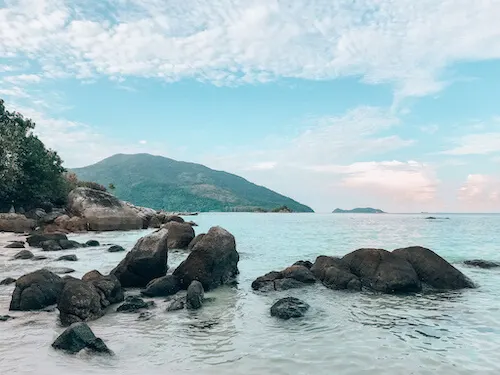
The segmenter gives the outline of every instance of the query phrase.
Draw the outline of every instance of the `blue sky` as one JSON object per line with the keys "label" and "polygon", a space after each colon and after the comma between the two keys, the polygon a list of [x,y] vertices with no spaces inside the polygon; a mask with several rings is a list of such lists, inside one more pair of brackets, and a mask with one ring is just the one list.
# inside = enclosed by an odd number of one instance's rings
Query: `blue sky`
{"label": "blue sky", "polygon": [[77,0],[0,0],[0,95],[10,107],[37,121],[37,132],[47,145],[59,152],[68,167],[86,166],[115,153],[149,152],[233,172],[312,206],[316,211],[327,212],[337,207],[372,206],[394,212],[499,212],[500,203],[500,0],[425,0],[291,1],[253,0],[185,1],[141,0],[89,1]]}

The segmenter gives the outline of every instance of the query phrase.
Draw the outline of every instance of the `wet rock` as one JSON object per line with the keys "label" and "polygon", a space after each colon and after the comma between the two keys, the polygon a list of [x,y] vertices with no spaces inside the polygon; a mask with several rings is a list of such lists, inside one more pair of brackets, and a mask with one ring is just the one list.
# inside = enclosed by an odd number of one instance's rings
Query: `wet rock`
{"label": "wet rock", "polygon": [[126,250],[121,246],[117,245],[113,245],[109,247],[107,251],[112,253],[117,252],[121,252]]}
{"label": "wet rock", "polygon": [[[275,280],[273,284],[274,290],[278,291],[304,287],[305,284],[292,278],[281,278],[283,279],[279,279]],[[270,291],[267,289],[262,290],[260,291]]]}
{"label": "wet rock", "polygon": [[67,274],[75,272],[75,270],[71,268],[65,267],[45,267],[43,268],[55,274]]}
{"label": "wet rock", "polygon": [[58,304],[58,309],[60,313],[60,321],[63,326],[67,326],[77,322],[80,322],[94,320],[104,315],[104,312],[102,308],[100,295],[95,286],[91,283],[76,279],[66,280]]}
{"label": "wet rock", "polygon": [[326,287],[336,290],[342,290],[346,289],[353,290],[361,290],[362,284],[358,277],[350,272],[349,266],[339,258],[324,256],[319,256],[311,268],[311,272],[320,280],[321,280]]}
{"label": "wet rock", "polygon": [[293,297],[287,297],[279,300],[270,308],[271,316],[277,317],[281,319],[287,320],[291,318],[296,318],[303,317],[305,313],[310,307],[307,303],[297,298]]}
{"label": "wet rock", "polygon": [[48,240],[41,243],[41,248],[42,246],[43,251],[58,251],[62,250],[62,248],[57,240]]}
{"label": "wet rock", "polygon": [[295,265],[285,269],[281,272],[284,279],[285,278],[291,278],[303,283],[315,283],[316,279],[310,270],[304,266],[300,265]]}
{"label": "wet rock", "polygon": [[171,311],[175,311],[180,310],[185,308],[185,303],[186,299],[182,297],[177,297],[167,306],[166,311],[170,312]]}
{"label": "wet rock", "polygon": [[193,227],[195,227],[199,225],[193,221],[188,221],[190,222],[185,222],[188,224],[192,226]]}
{"label": "wet rock", "polygon": [[21,250],[21,251],[14,255],[13,259],[32,259],[34,256],[32,252],[28,250]]}
{"label": "wet rock", "polygon": [[[97,275],[93,273],[92,277],[87,276],[87,279],[92,278],[88,281],[95,286],[100,296],[101,303],[101,307],[105,308],[112,304],[118,303],[124,301],[124,292],[122,287],[118,279],[114,275],[110,275],[97,277]],[[89,275],[88,273],[85,275]]]}
{"label": "wet rock", "polygon": [[5,248],[14,249],[18,249],[23,248],[25,247],[24,242],[19,242],[15,241],[17,242],[13,242],[5,246]]}
{"label": "wet rock", "polygon": [[265,291],[285,290],[289,289],[302,287],[308,284],[311,284],[317,282],[311,271],[306,267],[302,265],[294,265],[279,272],[277,271],[273,271],[254,280],[251,286],[254,290]]}
{"label": "wet rock", "polygon": [[470,266],[482,268],[487,269],[500,267],[500,263],[496,262],[489,261],[477,259],[473,259],[475,260],[468,260],[464,261],[464,264]]}
{"label": "wet rock", "polygon": [[34,257],[30,259],[33,261],[37,261],[44,260],[48,259],[48,257],[41,255],[36,255],[38,256],[34,256]]}
{"label": "wet rock", "polygon": [[309,261],[308,261],[301,260],[294,263],[293,266],[303,266],[307,268],[307,269],[311,269],[313,263]]}
{"label": "wet rock", "polygon": [[55,274],[45,269],[42,269],[37,271],[27,274],[19,278],[16,282],[16,286],[12,295],[10,306],[10,310],[19,310],[23,311],[34,310],[39,310],[43,308],[57,303],[59,297],[64,286],[63,280]]}
{"label": "wet rock", "polygon": [[154,214],[150,219],[148,225],[148,227],[153,228],[160,228],[162,224],[162,222],[158,216],[159,215]]}
{"label": "wet rock", "polygon": [[166,223],[173,222],[183,223],[185,222],[183,218],[179,216],[175,215],[169,215],[165,218],[164,222]]}
{"label": "wet rock", "polygon": [[0,321],[7,321],[13,319],[15,319],[15,317],[8,315],[0,315]]}
{"label": "wet rock", "polygon": [[167,245],[168,249],[187,249],[190,243],[195,237],[195,233],[191,225],[185,223],[181,223],[173,221],[165,225],[168,231],[167,240]]}
{"label": "wet rock", "polygon": [[141,312],[138,317],[137,320],[140,321],[146,321],[150,320],[153,316],[154,315],[150,312]]}
{"label": "wet rock", "polygon": [[167,275],[162,277],[152,280],[141,293],[142,294],[149,297],[168,296],[176,294],[181,288],[179,281],[175,276],[171,275]]}
{"label": "wet rock", "polygon": [[76,216],[85,217],[87,224],[89,230],[96,231],[127,230],[143,229],[143,221],[136,211],[109,193],[84,187],[79,187],[70,192],[68,196],[68,205],[70,212]]}
{"label": "wet rock", "polygon": [[189,250],[191,251],[198,242],[202,240],[205,235],[204,233],[197,235],[189,244],[187,248],[187,250]]}
{"label": "wet rock", "polygon": [[475,286],[473,282],[461,272],[441,257],[429,249],[417,246],[405,248],[397,249],[391,253],[406,260],[410,263],[416,272],[421,282],[437,289],[450,290],[466,288],[474,288]]}
{"label": "wet rock", "polygon": [[282,279],[283,277],[282,273],[277,271],[272,271],[260,277],[253,281],[251,285],[252,289],[257,290],[266,291],[275,290],[274,285],[274,281],[278,279]]}
{"label": "wet rock", "polygon": [[126,254],[125,258],[111,271],[119,280],[123,287],[144,287],[152,280],[166,275],[167,269],[167,260],[168,254],[167,241],[168,229],[162,228],[138,240],[132,250]]}
{"label": "wet rock", "polygon": [[100,243],[96,240],[90,240],[85,243],[87,247],[96,247],[100,246]]}
{"label": "wet rock", "polygon": [[84,281],[91,281],[100,279],[104,277],[100,272],[96,270],[93,270],[88,272],[82,277],[83,282]]}
{"label": "wet rock", "polygon": [[70,249],[74,249],[82,247],[82,245],[76,241],[70,240],[65,240],[63,239],[58,241],[60,247],[64,250]]}
{"label": "wet rock", "polygon": [[198,309],[202,307],[203,302],[204,292],[203,286],[198,280],[194,280],[189,286],[187,290],[186,301],[186,307],[189,309]]}
{"label": "wet rock", "polygon": [[221,227],[212,227],[208,232],[195,246],[185,261],[181,263],[173,273],[179,280],[183,289],[188,287],[192,281],[197,280],[201,282],[205,290],[211,290],[222,284],[228,283],[234,280],[238,272],[237,266],[239,259],[239,255],[236,249],[236,243],[233,235]]}
{"label": "wet rock", "polygon": [[104,343],[100,338],[97,338],[87,324],[80,322],[73,324],[69,327],[56,339],[52,345],[53,348],[65,351],[69,353],[74,354],[86,348],[91,350],[91,351],[108,354],[112,354],[112,352]]}
{"label": "wet rock", "polygon": [[5,231],[3,232],[25,233],[29,232],[35,229],[36,223],[34,220],[30,219],[23,215],[14,213],[8,213],[6,214],[0,214],[0,232]]}
{"label": "wet rock", "polygon": [[150,301],[146,302],[142,298],[135,296],[130,296],[126,298],[124,303],[118,307],[116,311],[119,312],[130,312],[134,313],[139,311],[138,310],[144,309],[148,309],[153,306],[154,306],[154,301]]}
{"label": "wet rock", "polygon": [[28,236],[26,240],[31,247],[42,247],[42,243],[46,241],[53,240],[57,241],[62,240],[67,240],[67,236],[65,234],[59,233],[51,233],[49,234],[35,234]]}
{"label": "wet rock", "polygon": [[62,213],[53,211],[55,212],[53,212],[49,213],[40,218],[39,223],[42,225],[53,224],[56,220],[59,217],[63,215]]}
{"label": "wet rock", "polygon": [[68,254],[70,255],[65,255],[58,258],[57,261],[78,261],[78,259],[76,255],[74,254]]}
{"label": "wet rock", "polygon": [[418,276],[411,264],[404,258],[382,249],[360,249],[347,254],[342,258],[342,262],[348,265],[350,272],[359,278],[362,285],[373,290],[388,293],[397,293],[416,292],[421,290],[421,284]]}
{"label": "wet rock", "polygon": [[11,277],[8,277],[6,278],[1,281],[0,280],[0,285],[4,285],[3,286],[12,284],[16,282],[16,279],[15,279]]}

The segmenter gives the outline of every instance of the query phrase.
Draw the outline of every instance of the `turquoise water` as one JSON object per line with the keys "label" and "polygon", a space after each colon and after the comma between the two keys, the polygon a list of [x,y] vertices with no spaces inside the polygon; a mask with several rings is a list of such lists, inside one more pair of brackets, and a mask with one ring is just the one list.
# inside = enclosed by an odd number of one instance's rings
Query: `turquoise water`
{"label": "turquoise water", "polygon": [[[104,317],[89,324],[96,334],[101,337],[117,355],[111,358],[90,355],[86,353],[70,356],[52,350],[49,345],[62,330],[57,324],[57,312],[14,313],[17,319],[0,323],[0,374],[53,374],[59,371],[73,374],[363,374],[498,374],[500,342],[500,270],[484,270],[461,266],[462,260],[478,258],[500,262],[500,215],[445,215],[449,220],[424,220],[425,215],[259,214],[226,214],[202,214],[193,218],[198,224],[197,233],[205,232],[210,226],[221,225],[235,235],[240,256],[240,274],[238,288],[222,287],[206,296],[216,298],[197,312],[182,311],[171,313],[164,312],[167,303],[159,298],[150,321],[137,321],[137,315],[119,314],[111,311]],[[318,285],[279,293],[263,294],[252,292],[250,284],[256,277],[272,270],[279,270],[300,259],[314,260],[319,255],[341,255],[360,247],[392,248],[421,244],[434,250],[479,284],[479,289],[426,295],[399,296],[333,291]],[[107,273],[123,258],[124,254],[106,252],[105,247],[49,253],[52,258],[71,253],[77,254],[80,261],[57,264],[75,268],[77,277],[94,268]],[[284,296],[296,296],[310,303],[311,309],[303,319],[282,322],[270,317],[269,308],[275,300]],[[7,260],[17,251],[4,249],[0,239],[0,279],[9,276],[16,277],[45,265],[56,265],[52,260],[40,262]],[[146,231],[120,233],[95,233],[71,236],[78,241],[94,238],[104,243],[118,243],[129,249]],[[0,314],[6,314],[13,287],[0,287]],[[186,257],[185,252],[171,252],[169,262],[173,267]]]}

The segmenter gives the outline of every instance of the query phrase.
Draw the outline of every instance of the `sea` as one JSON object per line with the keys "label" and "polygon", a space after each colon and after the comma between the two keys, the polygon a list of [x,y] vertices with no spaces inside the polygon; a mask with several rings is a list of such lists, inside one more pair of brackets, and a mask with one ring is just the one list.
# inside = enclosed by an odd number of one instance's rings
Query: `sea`
{"label": "sea", "polygon": [[[52,349],[51,344],[64,329],[58,322],[58,312],[8,312],[13,286],[0,286],[0,315],[9,314],[16,318],[0,323],[0,374],[99,374],[134,375],[157,374],[278,375],[282,374],[391,375],[411,374],[418,375],[500,374],[500,269],[482,269],[465,266],[462,261],[476,258],[500,262],[500,215],[444,214],[431,221],[421,214],[288,214],[204,213],[192,218],[197,222],[196,233],[204,233],[212,226],[220,225],[234,234],[240,256],[238,286],[221,287],[205,295],[210,298],[199,311],[166,312],[164,298],[155,298],[156,305],[144,321],[138,314],[117,313],[114,305],[104,317],[89,323],[96,336],[101,337],[116,355],[110,356],[94,355],[84,351],[72,356]],[[340,256],[361,247],[392,249],[418,244],[434,250],[477,283],[478,288],[459,291],[408,295],[385,295],[366,291],[359,293],[330,290],[319,284],[282,292],[262,293],[251,290],[251,282],[257,277],[273,270],[280,270],[299,260],[313,260],[319,255]],[[19,250],[2,248],[12,236],[0,235],[0,278],[17,277],[45,266],[64,266],[76,269],[72,276],[80,277],[92,268],[107,273],[124,257],[124,253],[107,253],[108,244],[118,244],[130,250],[138,239],[150,231],[90,233],[70,235],[75,241],[98,240],[104,246],[46,253],[51,259],[43,261],[9,260]],[[270,308],[275,301],[284,296],[298,297],[312,306],[303,318],[282,321],[270,316]],[[171,251],[168,264],[173,268],[187,256],[186,251]],[[77,254],[78,262],[55,262],[55,258],[65,254]],[[127,294],[136,294],[140,291],[131,289]],[[40,249],[30,249],[38,256]]]}

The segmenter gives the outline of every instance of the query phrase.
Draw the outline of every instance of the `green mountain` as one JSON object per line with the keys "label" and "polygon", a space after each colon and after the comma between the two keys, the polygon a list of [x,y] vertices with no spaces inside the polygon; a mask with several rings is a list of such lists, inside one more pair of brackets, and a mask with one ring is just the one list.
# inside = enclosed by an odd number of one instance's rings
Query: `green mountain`
{"label": "green mountain", "polygon": [[105,186],[114,185],[113,193],[119,198],[137,205],[170,211],[253,211],[272,210],[285,205],[295,212],[314,212],[311,208],[266,188],[252,183],[243,178],[226,172],[214,170],[199,164],[178,161],[163,157],[146,154],[137,154],[131,155],[117,154],[92,165],[72,170],[80,180],[94,181]]}
{"label": "green mountain", "polygon": [[366,208],[355,208],[351,210],[345,210],[338,208],[337,208],[332,212],[335,213],[385,213],[385,212],[379,209],[376,209],[368,207]]}

